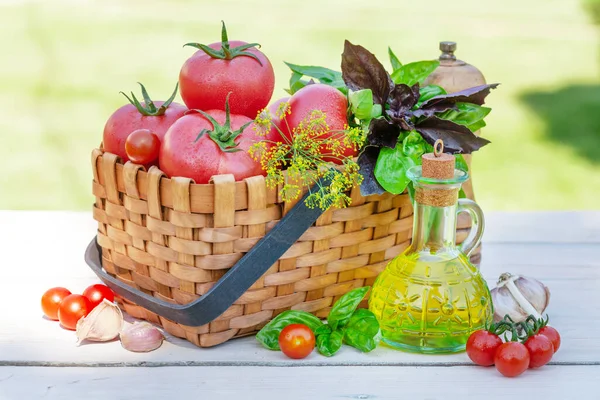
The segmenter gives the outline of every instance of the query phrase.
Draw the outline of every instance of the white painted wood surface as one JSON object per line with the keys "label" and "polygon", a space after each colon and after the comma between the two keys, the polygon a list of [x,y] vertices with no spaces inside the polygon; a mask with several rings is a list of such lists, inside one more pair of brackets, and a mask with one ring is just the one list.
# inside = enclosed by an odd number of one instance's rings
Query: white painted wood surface
{"label": "white painted wood surface", "polygon": [[474,367],[465,354],[446,356],[427,356],[404,353],[381,347],[366,355],[346,346],[332,358],[325,358],[315,352],[305,360],[289,360],[279,352],[266,351],[252,337],[233,340],[216,348],[199,349],[185,341],[171,337],[159,350],[146,354],[128,353],[116,342],[76,346],[74,334],[43,318],[39,306],[39,296],[50,286],[65,286],[77,293],[98,280],[83,262],[83,251],[95,232],[96,225],[89,213],[0,211],[0,283],[0,298],[3,314],[0,325],[0,399],[70,399],[85,395],[85,399],[145,399],[171,396],[212,399],[249,398],[324,399],[333,398],[384,399],[501,398],[511,395],[542,395],[549,399],[600,399],[600,220],[600,212],[532,213],[488,213],[484,245],[482,272],[492,288],[499,274],[506,271],[538,277],[550,287],[552,296],[548,311],[554,324],[561,332],[564,343],[549,367],[527,372],[517,379],[502,378],[494,369]]}

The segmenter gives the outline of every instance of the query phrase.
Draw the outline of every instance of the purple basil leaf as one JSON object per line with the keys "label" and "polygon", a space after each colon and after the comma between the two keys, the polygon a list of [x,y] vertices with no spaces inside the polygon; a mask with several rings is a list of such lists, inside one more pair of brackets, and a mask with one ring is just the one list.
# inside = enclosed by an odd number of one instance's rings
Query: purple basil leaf
{"label": "purple basil leaf", "polygon": [[375,165],[379,156],[380,148],[373,146],[367,146],[359,156],[357,162],[360,168],[359,171],[363,178],[360,188],[361,194],[363,196],[383,194],[385,191],[377,181],[374,174]]}
{"label": "purple basil leaf", "polygon": [[491,142],[475,135],[466,127],[455,123],[451,121],[442,119],[432,116],[416,124],[415,128],[422,136],[425,141],[432,145],[439,139],[443,140],[445,152],[453,154],[469,154]]}
{"label": "purple basil leaf", "polygon": [[[487,84],[474,87],[450,94],[437,96],[430,99],[423,103],[420,108],[423,109],[432,109],[433,107],[440,108],[447,107],[448,104],[453,104],[457,102],[465,102],[480,105],[484,104],[485,97],[490,93],[491,89],[495,89],[499,84]],[[450,108],[445,108],[447,109],[435,111],[438,112],[444,111]]]}
{"label": "purple basil leaf", "polygon": [[383,105],[387,100],[393,83],[389,75],[383,66],[372,53],[361,46],[353,44],[346,40],[344,46],[344,51],[342,55],[342,60],[341,67],[343,79],[349,89],[356,91],[364,89],[371,89],[373,96],[373,103]]}
{"label": "purple basil leaf", "polygon": [[421,108],[417,109],[418,110],[413,111],[413,115],[418,118],[423,117],[430,117],[438,113],[456,109],[455,104],[450,102],[441,102],[425,109]]}
{"label": "purple basil leaf", "polygon": [[391,91],[389,97],[389,103],[390,107],[387,112],[390,117],[395,118],[399,118],[412,108],[418,101],[419,97],[419,84],[415,84],[412,88],[404,84],[397,84]]}
{"label": "purple basil leaf", "polygon": [[369,132],[367,136],[367,140],[370,145],[381,147],[383,146],[391,148],[395,148],[400,134],[400,127],[397,125],[389,122],[384,118],[380,118],[378,119],[373,119],[370,124],[369,128]]}

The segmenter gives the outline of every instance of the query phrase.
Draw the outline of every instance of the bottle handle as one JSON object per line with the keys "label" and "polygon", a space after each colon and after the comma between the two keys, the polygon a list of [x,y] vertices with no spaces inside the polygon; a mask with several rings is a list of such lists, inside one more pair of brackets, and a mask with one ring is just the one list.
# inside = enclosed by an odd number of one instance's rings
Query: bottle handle
{"label": "bottle handle", "polygon": [[457,214],[462,212],[466,212],[471,216],[472,222],[472,226],[468,236],[459,248],[468,258],[475,248],[480,244],[483,234],[485,226],[485,221],[483,212],[479,205],[470,199],[463,198],[458,200]]}

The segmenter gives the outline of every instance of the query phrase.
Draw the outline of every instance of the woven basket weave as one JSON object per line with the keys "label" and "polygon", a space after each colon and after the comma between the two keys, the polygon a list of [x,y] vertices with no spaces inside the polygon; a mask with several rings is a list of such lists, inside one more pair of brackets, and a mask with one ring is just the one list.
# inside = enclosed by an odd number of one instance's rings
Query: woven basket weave
{"label": "woven basket weave", "polygon": [[[145,293],[172,303],[187,304],[206,293],[294,204],[278,198],[279,189],[266,187],[264,176],[256,176],[235,183],[232,175],[214,176],[211,184],[194,184],[187,178],[168,179],[156,166],[146,173],[142,166],[129,162],[123,165],[115,155],[94,149],[92,156],[94,178],[93,192],[96,199],[93,214],[98,223],[97,241],[102,250],[102,268],[121,281]],[[358,187],[351,192],[352,205],[348,208],[327,210],[317,221],[256,283],[219,317],[209,324],[195,327],[180,325],[120,298],[119,303],[129,315],[159,324],[168,332],[202,347],[214,346],[232,338],[255,333],[277,314],[288,309],[304,310],[325,318],[335,300],[352,289],[372,284],[390,259],[401,253],[410,244],[412,225],[412,207],[408,194],[362,197]],[[466,237],[470,221],[460,218],[458,242]]]}

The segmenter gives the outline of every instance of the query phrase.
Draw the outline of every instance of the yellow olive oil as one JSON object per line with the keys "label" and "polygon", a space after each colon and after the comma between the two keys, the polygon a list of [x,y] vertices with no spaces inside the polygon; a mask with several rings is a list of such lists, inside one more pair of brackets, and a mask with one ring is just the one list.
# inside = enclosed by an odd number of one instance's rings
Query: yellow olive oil
{"label": "yellow olive oil", "polygon": [[493,310],[487,285],[479,272],[460,251],[452,251],[435,254],[424,252],[413,252],[410,247],[405,253],[392,260],[378,278],[373,287],[369,302],[369,307],[379,320],[384,342],[391,346],[404,350],[422,353],[449,353],[463,351],[470,335],[473,331],[484,328],[487,322],[491,322]]}

